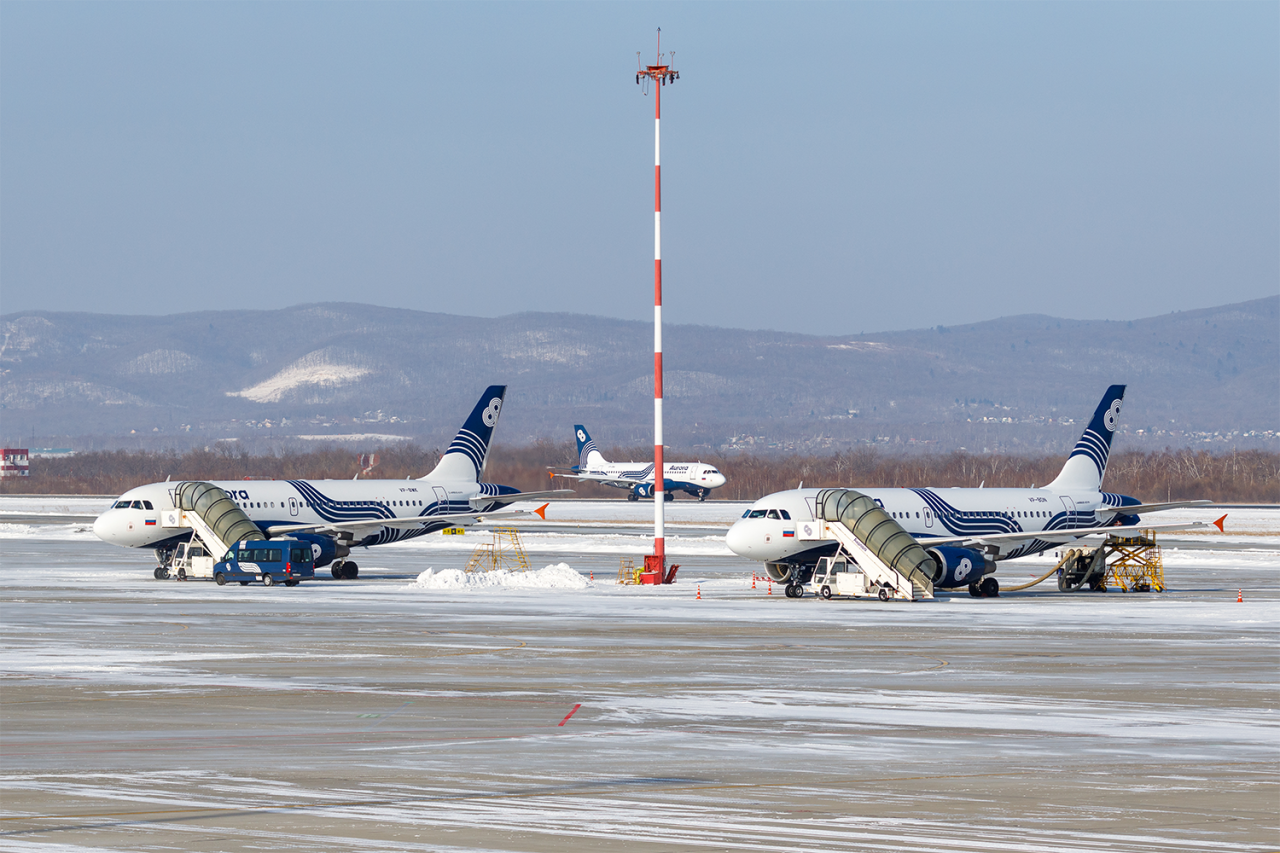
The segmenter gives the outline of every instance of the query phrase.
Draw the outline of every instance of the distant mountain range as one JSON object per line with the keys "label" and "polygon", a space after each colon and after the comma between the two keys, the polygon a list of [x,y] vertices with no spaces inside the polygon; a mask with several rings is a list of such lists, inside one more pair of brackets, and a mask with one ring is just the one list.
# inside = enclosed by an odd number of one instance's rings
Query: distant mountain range
{"label": "distant mountain range", "polygon": [[[168,316],[123,316],[65,312],[27,312],[0,316],[0,437],[21,446],[184,447],[232,438],[258,448],[331,436],[365,447],[406,436],[431,447],[446,445],[485,385],[510,384],[497,441],[523,445],[544,437],[567,442],[574,422],[587,424],[600,446],[644,447],[652,442],[652,329],[650,324],[579,315],[531,313],[488,319],[345,304],[317,304],[281,310],[200,312]],[[1127,321],[1075,321],[1030,314],[959,326],[834,337],[681,325],[664,329],[667,444],[706,454],[736,449],[815,451],[870,443],[896,449],[1060,451],[1070,446],[1108,384],[1129,384],[1122,420],[1127,446],[1276,447],[1280,421],[1280,301],[1280,297]]]}

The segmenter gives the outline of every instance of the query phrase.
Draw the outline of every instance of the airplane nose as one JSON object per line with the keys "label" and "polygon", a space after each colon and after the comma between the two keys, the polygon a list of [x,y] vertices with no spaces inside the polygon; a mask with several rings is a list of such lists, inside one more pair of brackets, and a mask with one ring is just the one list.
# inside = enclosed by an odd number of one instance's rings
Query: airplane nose
{"label": "airplane nose", "polygon": [[751,544],[752,536],[746,526],[739,522],[734,524],[727,533],[725,538],[726,544],[735,554],[744,557],[750,557],[752,550]]}
{"label": "airplane nose", "polygon": [[110,513],[104,513],[96,518],[93,524],[93,532],[100,539],[107,542],[115,544],[119,535],[119,526],[116,519],[112,518]]}

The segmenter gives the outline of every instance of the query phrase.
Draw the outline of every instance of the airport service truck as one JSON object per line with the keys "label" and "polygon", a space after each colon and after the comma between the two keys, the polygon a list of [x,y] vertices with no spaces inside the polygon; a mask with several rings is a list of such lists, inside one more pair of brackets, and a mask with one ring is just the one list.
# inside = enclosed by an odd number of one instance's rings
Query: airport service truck
{"label": "airport service truck", "polygon": [[816,566],[810,581],[806,586],[812,591],[824,599],[830,599],[834,597],[871,598],[875,597],[885,601],[898,595],[893,588],[879,584],[871,579],[856,562],[851,559],[843,551],[833,556],[820,558]]}

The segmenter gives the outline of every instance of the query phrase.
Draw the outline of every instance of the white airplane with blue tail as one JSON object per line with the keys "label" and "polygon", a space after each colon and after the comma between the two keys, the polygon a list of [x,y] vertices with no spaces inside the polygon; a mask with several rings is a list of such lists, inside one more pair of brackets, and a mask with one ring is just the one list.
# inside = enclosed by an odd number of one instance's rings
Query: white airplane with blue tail
{"label": "white airplane with blue tail", "polygon": [[[1110,386],[1057,478],[1041,488],[879,488],[857,489],[885,510],[935,560],[934,588],[966,588],[974,595],[998,595],[999,585],[993,576],[997,562],[1043,552],[1083,536],[1139,530],[1142,513],[1210,504],[1208,500],[1176,501],[1146,504],[1130,496],[1103,492],[1101,488],[1126,386]],[[837,553],[839,543],[806,535],[805,526],[818,524],[815,502],[820,489],[797,489],[773,493],[756,501],[729,530],[725,542],[735,554],[765,563],[767,572],[777,583],[806,584],[819,558]],[[1143,524],[1141,530],[1179,530],[1207,527],[1208,523],[1155,526]],[[1213,523],[1221,530],[1224,516]]]}
{"label": "white airplane with blue tail", "polygon": [[[535,510],[504,509],[512,503],[571,495],[571,490],[524,492],[509,486],[480,482],[507,388],[496,384],[486,390],[434,469],[420,479],[293,480],[213,481],[268,538],[285,536],[311,543],[317,568],[330,565],[334,578],[355,578],[359,568],[348,558],[352,549],[400,541],[453,527],[460,527],[513,516],[544,515],[545,505]],[[191,539],[191,528],[164,527],[160,513],[174,510],[178,481],[143,485],[125,492],[94,522],[94,533],[105,541],[126,547],[153,549],[162,568],[179,543]]]}
{"label": "white airplane with blue tail", "polygon": [[[607,461],[600,452],[583,425],[574,425],[579,458],[578,464],[567,469],[552,468],[552,477],[570,478],[628,490],[628,500],[634,501],[643,498],[652,498],[654,489],[654,463],[615,463]],[[704,501],[712,490],[721,486],[726,482],[724,475],[711,465],[703,463],[678,463],[664,462],[664,483],[665,500],[673,500],[675,491],[683,491]],[[569,473],[553,473],[565,470]]]}

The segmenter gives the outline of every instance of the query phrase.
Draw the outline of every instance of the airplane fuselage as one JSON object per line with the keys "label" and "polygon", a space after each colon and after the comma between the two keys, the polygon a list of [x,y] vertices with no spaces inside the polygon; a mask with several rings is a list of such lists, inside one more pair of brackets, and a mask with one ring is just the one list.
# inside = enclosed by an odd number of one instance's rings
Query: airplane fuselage
{"label": "airplane fuselage", "polygon": [[[485,483],[411,480],[370,479],[366,480],[243,480],[209,481],[223,490],[263,530],[271,526],[421,517],[473,511],[471,499],[482,496],[516,494],[515,488]],[[94,523],[94,533],[105,541],[127,547],[164,549],[190,538],[190,530],[161,527],[159,512],[175,509],[174,496],[178,482],[149,484],[126,491]],[[448,527],[450,522],[411,528],[381,527],[351,543],[355,546],[382,544],[416,537]]]}
{"label": "airplane fuselage", "polygon": [[[1117,511],[1122,505],[1139,503],[1134,498],[1103,492],[1060,492],[1048,489],[984,488],[858,489],[882,507],[904,530],[919,539],[958,536],[980,539],[983,534],[1029,533],[1028,539],[993,541],[985,549],[993,561],[1035,554],[1060,546],[1061,542],[1035,539],[1034,532],[1093,528],[1119,521],[1130,524],[1138,519]],[[835,553],[837,543],[805,541],[797,532],[797,523],[815,522],[815,501],[819,488],[776,492],[756,501],[730,529],[725,542],[738,555],[763,562],[812,566],[819,557]]]}
{"label": "airplane fuselage", "polygon": [[[622,463],[604,462],[578,471],[578,478],[585,481],[596,481],[602,484],[630,490],[641,497],[651,497],[654,481],[654,463]],[[669,492],[684,491],[694,495],[704,495],[725,484],[725,477],[714,466],[704,463],[664,463],[664,489]]]}

